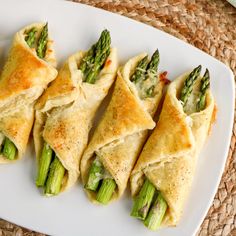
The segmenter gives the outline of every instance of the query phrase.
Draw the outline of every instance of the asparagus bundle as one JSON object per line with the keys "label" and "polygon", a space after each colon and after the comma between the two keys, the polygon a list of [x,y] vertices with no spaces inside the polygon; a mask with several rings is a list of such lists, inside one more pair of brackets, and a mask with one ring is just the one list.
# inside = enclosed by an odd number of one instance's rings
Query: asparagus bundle
{"label": "asparagus bundle", "polygon": [[118,199],[122,195],[127,185],[128,179],[137,157],[147,136],[148,129],[152,129],[155,124],[152,118],[156,110],[160,100],[164,83],[159,78],[158,73],[159,53],[157,49],[150,60],[146,54],[142,54],[131,59],[119,70],[113,94],[110,102],[105,113],[94,134],[82,158],[80,166],[83,184],[90,200],[103,204],[108,204],[111,200]]}
{"label": "asparagus bundle", "polygon": [[49,82],[50,82],[56,77],[57,73],[56,69],[54,68],[56,63],[52,42],[48,34],[48,25],[40,23],[30,25],[22,29],[15,35],[9,55],[0,78],[0,152],[0,164],[21,158],[25,151],[31,129],[33,124],[34,114],[34,103],[43,92]]}
{"label": "asparagus bundle", "polygon": [[57,194],[72,186],[78,178],[80,158],[87,143],[89,131],[96,111],[107,93],[115,78],[117,67],[117,56],[116,49],[110,47],[111,41],[109,31],[104,30],[99,39],[87,52],[80,51],[69,58],[61,69],[56,79],[40,98],[36,105],[36,119],[34,127],[34,138],[36,154],[38,162],[38,172],[36,180],[36,186],[44,188],[45,195],[49,196]]}
{"label": "asparagus bundle", "polygon": [[185,74],[176,79],[169,87],[165,98],[160,118],[155,129],[145,145],[132,173],[130,178],[131,190],[134,200],[131,216],[141,219],[149,229],[154,230],[161,226],[172,226],[177,224],[181,216],[184,204],[192,182],[197,157],[206,139],[213,121],[214,111],[214,100],[209,88],[210,82],[209,72],[207,69],[202,78],[200,76],[201,66],[199,66],[190,73]]}

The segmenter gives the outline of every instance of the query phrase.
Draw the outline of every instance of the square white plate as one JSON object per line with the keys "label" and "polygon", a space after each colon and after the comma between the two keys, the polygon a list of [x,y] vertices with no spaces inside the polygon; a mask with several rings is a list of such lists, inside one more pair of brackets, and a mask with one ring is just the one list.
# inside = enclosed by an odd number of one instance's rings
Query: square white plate
{"label": "square white plate", "polygon": [[63,1],[46,1],[20,0],[0,1],[0,59],[5,56],[11,39],[14,33],[24,26],[33,22],[48,21],[50,30],[56,43],[56,50],[59,61],[61,62],[70,55],[80,49],[87,49],[98,37],[101,31],[105,28],[110,30],[112,38],[112,44],[118,48],[121,63],[133,56],[144,51],[151,53],[158,47],[160,51],[161,59],[160,70],[168,70],[169,78],[173,79],[184,72],[200,64],[210,69],[212,90],[218,106],[218,116],[210,137],[200,156],[192,189],[186,205],[183,217],[179,225],[174,228],[162,229],[155,233],[148,231],[141,222],[129,216],[132,203],[128,193],[119,201],[106,207],[94,206],[87,199],[80,183],[76,184],[71,190],[57,197],[49,198],[43,197],[35,186],[34,181],[36,172],[33,147],[32,142],[23,160],[11,165],[0,165],[0,217],[15,223],[31,229],[53,235],[84,235],[111,235],[116,236],[125,235],[134,236],[152,235],[156,234],[164,236],[189,236],[194,235],[205,215],[212,201],[220,180],[224,167],[229,146],[233,122],[234,106],[234,79],[232,71],[219,61],[197,49],[165,33],[144,24],[101,10],[87,6]]}

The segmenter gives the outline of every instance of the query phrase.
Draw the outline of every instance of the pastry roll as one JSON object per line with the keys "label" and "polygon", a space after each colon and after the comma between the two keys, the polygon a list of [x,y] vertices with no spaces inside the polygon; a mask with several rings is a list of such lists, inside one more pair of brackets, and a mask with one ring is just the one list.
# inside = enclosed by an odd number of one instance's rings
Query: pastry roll
{"label": "pastry roll", "polygon": [[40,98],[36,105],[36,118],[33,132],[38,168],[38,173],[36,183],[37,187],[44,187],[44,191],[47,196],[55,195],[71,187],[76,181],[79,175],[79,165],[81,156],[87,144],[89,132],[96,112],[100,104],[107,94],[109,89],[114,81],[118,65],[117,56],[117,50],[110,47],[111,39],[108,31],[104,29],[97,43],[92,46],[87,52],[80,51],[69,57],[61,69],[56,79]]}
{"label": "pastry roll", "polygon": [[48,34],[48,26],[42,23],[38,23],[36,24],[32,24],[22,29],[15,34],[11,48],[0,78],[0,144],[1,148],[0,163],[5,163],[20,159],[25,152],[34,118],[34,103],[43,92],[47,86],[57,75],[55,55],[53,47],[53,43]]}
{"label": "pastry roll", "polygon": [[164,82],[160,80],[157,71],[159,60],[159,54],[157,50],[150,60],[146,53],[137,56],[129,60],[123,67],[119,69],[117,78],[111,100],[100,123],[96,129],[94,134],[82,158],[80,167],[82,179],[85,189],[90,200],[94,202],[105,204],[112,200],[120,198],[126,188],[130,174],[140,151],[147,137],[148,129],[154,129],[155,123],[152,118],[161,99]]}
{"label": "pastry roll", "polygon": [[180,220],[185,202],[191,186],[194,174],[197,158],[208,135],[213,121],[215,103],[211,92],[209,88],[210,84],[210,78],[208,70],[200,78],[201,65],[190,72],[179,77],[169,85],[159,120],[156,127],[144,147],[130,177],[131,191],[134,198],[134,203],[131,215],[140,219],[144,220],[144,223],[149,229],[154,230],[161,226],[175,226]]}

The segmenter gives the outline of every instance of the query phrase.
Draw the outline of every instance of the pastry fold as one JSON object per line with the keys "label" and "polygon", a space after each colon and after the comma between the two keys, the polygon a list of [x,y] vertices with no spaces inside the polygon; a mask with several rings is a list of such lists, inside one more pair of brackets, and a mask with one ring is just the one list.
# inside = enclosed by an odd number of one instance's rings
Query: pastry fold
{"label": "pastry fold", "polygon": [[67,172],[63,180],[61,191],[65,190],[72,186],[76,181],[79,175],[79,165],[81,156],[88,142],[88,135],[96,112],[100,104],[107,94],[109,89],[114,81],[118,65],[117,54],[117,50],[113,47],[110,53],[103,68],[98,75],[99,76],[95,84],[90,84],[83,81],[82,73],[78,68],[86,52],[79,52],[69,57],[61,69],[56,79],[40,98],[36,105],[36,118],[33,133],[37,160],[39,160],[44,141],[51,147],[63,165]]}
{"label": "pastry fold", "polygon": [[[125,66],[119,69],[114,89],[111,100],[98,126],[95,131],[93,136],[82,158],[80,167],[83,184],[87,183],[90,166],[96,154],[108,173],[110,174],[115,181],[117,185],[115,192],[112,196],[111,201],[120,198],[126,188],[129,176],[144,142],[147,137],[148,129],[154,129],[155,123],[152,118],[156,110],[162,95],[162,90],[165,83],[158,82],[155,89],[157,93],[153,98],[149,98],[142,100],[139,98],[137,90],[134,84],[129,80],[134,71],[138,63],[147,54],[142,54],[129,60],[125,65]],[[92,202],[96,202],[96,193],[86,190],[89,198]]]}
{"label": "pastry fold", "polygon": [[[15,160],[20,159],[25,152],[34,118],[34,103],[43,92],[47,86],[57,75],[55,54],[53,47],[53,42],[50,38],[47,44],[46,54],[44,59],[40,59],[37,55],[35,49],[30,48],[25,41],[25,33],[33,27],[39,31],[43,28],[44,24],[42,23],[35,23],[37,24],[32,24],[22,29],[15,34],[9,54],[0,77],[0,141],[3,145],[4,137],[8,137],[13,142],[17,149],[17,154]],[[0,153],[0,163],[13,162],[7,159]]]}
{"label": "pastry fold", "polygon": [[156,127],[144,147],[130,177],[131,191],[133,198],[137,195],[146,176],[162,194],[168,205],[168,209],[162,222],[162,226],[173,226],[178,223],[182,214],[183,208],[192,183],[197,157],[209,133],[214,114],[214,98],[209,90],[206,95],[206,107],[202,111],[193,113],[189,116],[184,113],[182,104],[178,99],[183,84],[189,73],[185,73],[169,85],[159,120]]}

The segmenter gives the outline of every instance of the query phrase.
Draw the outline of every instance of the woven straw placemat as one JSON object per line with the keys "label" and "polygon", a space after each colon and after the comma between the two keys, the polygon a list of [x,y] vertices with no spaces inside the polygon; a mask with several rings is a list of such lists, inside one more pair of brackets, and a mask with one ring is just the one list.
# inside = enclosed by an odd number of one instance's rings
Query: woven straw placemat
{"label": "woven straw placemat", "polygon": [[[217,0],[215,1],[195,0],[164,0],[160,1],[148,0],[101,0],[76,0],[76,1],[94,6],[123,15],[148,24],[167,32],[199,48],[222,61],[226,64],[236,73],[236,9],[225,1]],[[212,205],[208,213],[197,234],[199,236],[236,236],[236,155],[235,146],[236,126],[234,126],[227,163],[225,169],[219,188]],[[9,236],[14,235],[20,236],[25,235],[43,236],[43,234],[32,232],[0,219],[0,236],[5,235]]]}

